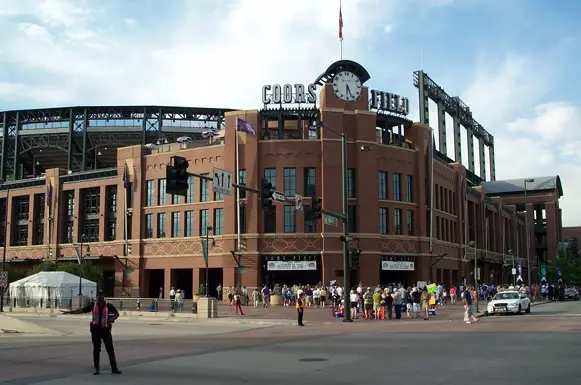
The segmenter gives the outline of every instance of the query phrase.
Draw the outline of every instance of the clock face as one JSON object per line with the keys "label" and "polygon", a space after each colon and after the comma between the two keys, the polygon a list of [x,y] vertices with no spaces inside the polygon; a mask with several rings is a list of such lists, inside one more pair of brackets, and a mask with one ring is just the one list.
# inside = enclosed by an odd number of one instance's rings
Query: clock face
{"label": "clock face", "polygon": [[336,74],[333,79],[333,86],[334,94],[340,99],[344,101],[351,102],[357,100],[361,94],[362,90],[362,85],[360,79],[356,75],[351,72],[347,71],[343,71]]}

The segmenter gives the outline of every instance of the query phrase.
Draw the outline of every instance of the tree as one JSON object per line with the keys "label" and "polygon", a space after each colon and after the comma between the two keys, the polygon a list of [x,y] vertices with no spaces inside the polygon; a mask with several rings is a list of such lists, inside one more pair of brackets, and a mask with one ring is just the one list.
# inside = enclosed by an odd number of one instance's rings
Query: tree
{"label": "tree", "polygon": [[5,266],[5,270],[7,273],[9,282],[14,282],[19,280],[27,276],[27,272],[19,270],[14,268],[11,264],[6,263]]}
{"label": "tree", "polygon": [[581,284],[581,260],[573,256],[570,249],[559,248],[558,253],[558,258],[555,258],[548,267],[547,272],[547,279],[551,282],[558,282],[559,277],[558,270],[560,270],[562,282],[566,284]]}
{"label": "tree", "polygon": [[100,285],[102,280],[102,274],[98,268],[90,262],[85,261],[80,265],[76,263],[72,263],[52,261],[45,261],[35,266],[30,272],[31,275],[39,272],[54,271],[60,271],[69,273],[77,276],[82,275],[83,278],[96,282]]}

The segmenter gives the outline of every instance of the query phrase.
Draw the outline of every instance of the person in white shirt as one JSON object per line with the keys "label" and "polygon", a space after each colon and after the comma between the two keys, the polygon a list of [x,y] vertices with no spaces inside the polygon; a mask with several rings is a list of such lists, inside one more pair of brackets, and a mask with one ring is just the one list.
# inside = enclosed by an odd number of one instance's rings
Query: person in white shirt
{"label": "person in white shirt", "polygon": [[320,291],[319,287],[316,287],[313,291],[313,298],[315,307],[319,307],[320,305]]}
{"label": "person in white shirt", "polygon": [[351,289],[350,294],[351,318],[353,319],[357,319],[357,308],[359,299],[359,295],[354,291],[356,290],[352,290]]}

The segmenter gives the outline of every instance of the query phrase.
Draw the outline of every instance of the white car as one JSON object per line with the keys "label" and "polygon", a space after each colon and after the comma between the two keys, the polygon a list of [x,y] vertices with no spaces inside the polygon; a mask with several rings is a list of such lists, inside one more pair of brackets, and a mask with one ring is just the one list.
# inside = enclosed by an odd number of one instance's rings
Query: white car
{"label": "white car", "polygon": [[519,314],[523,311],[526,313],[530,313],[531,307],[530,299],[524,294],[520,293],[517,291],[503,291],[496,294],[493,298],[487,305],[487,310],[489,315],[500,314]]}

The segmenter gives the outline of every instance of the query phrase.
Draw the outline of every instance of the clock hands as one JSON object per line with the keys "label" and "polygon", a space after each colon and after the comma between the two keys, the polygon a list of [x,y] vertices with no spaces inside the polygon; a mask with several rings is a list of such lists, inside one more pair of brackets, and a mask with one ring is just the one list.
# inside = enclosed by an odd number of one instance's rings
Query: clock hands
{"label": "clock hands", "polygon": [[348,84],[346,84],[346,93],[349,97],[353,97],[353,94],[352,94]]}

